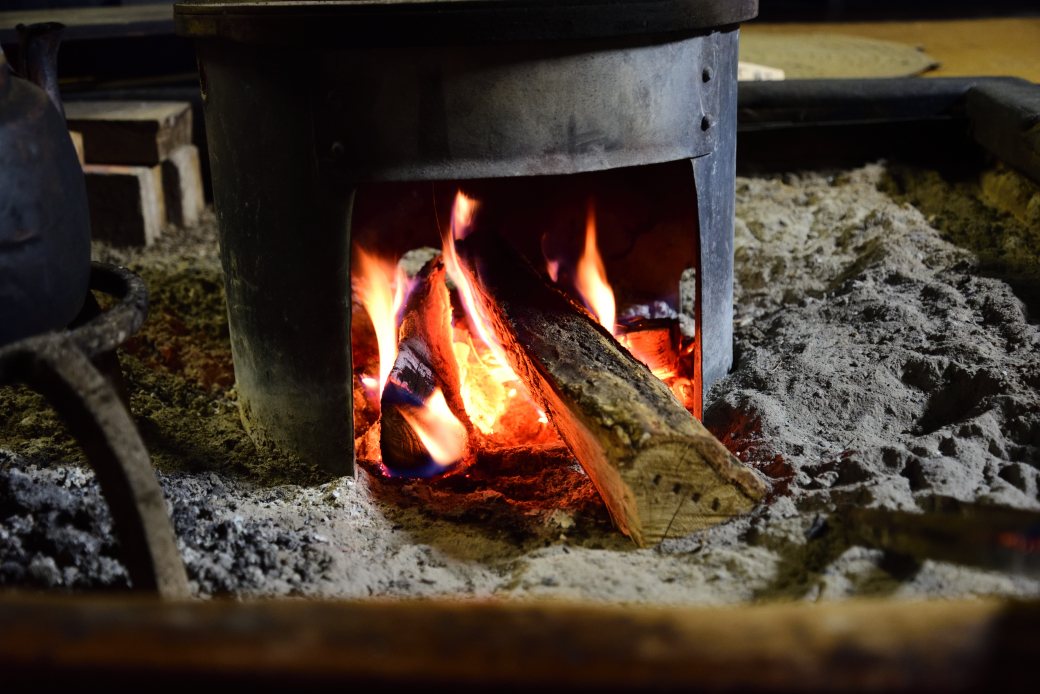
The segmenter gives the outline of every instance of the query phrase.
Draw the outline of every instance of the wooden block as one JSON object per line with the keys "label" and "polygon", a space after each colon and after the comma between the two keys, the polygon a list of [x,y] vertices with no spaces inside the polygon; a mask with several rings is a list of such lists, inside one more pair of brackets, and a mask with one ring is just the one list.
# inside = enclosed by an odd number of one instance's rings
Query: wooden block
{"label": "wooden block", "polygon": [[204,195],[198,149],[193,145],[188,144],[178,148],[170,153],[169,157],[161,163],[163,189],[168,222],[180,226],[188,226],[196,223],[204,206]]}
{"label": "wooden block", "polygon": [[124,166],[87,164],[83,166],[89,203],[92,238],[118,246],[144,246],[153,243],[159,236],[166,217],[162,183],[161,167]]}
{"label": "wooden block", "polygon": [[65,102],[66,117],[69,128],[83,134],[86,162],[93,164],[137,165],[154,166],[170,156],[177,149],[192,142],[192,116],[190,102],[78,101]]}
{"label": "wooden block", "polygon": [[82,166],[85,162],[84,148],[83,141],[83,137],[81,133],[74,131],[69,131],[69,134],[75,148],[79,162]]}

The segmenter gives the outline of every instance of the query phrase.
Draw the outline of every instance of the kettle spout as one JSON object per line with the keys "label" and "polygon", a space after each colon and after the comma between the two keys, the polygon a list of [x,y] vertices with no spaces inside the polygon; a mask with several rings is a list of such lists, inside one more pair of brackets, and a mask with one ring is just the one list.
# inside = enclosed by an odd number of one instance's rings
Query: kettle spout
{"label": "kettle spout", "polygon": [[20,24],[16,27],[19,32],[19,45],[21,76],[44,90],[63,118],[65,114],[58,87],[57,68],[57,54],[65,26],[57,22],[46,22],[27,25]]}

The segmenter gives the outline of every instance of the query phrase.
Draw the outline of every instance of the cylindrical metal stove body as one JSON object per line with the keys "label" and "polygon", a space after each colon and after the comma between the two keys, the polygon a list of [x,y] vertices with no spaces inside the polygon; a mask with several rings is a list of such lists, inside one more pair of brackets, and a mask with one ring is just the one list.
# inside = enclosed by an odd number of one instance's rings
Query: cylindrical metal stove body
{"label": "cylindrical metal stove body", "polygon": [[[401,34],[385,35],[385,15],[366,19],[356,3],[294,3],[296,14],[239,8],[232,2],[177,5],[178,33],[196,38],[240,406],[249,434],[336,473],[350,473],[353,462],[349,259],[351,206],[356,185],[366,182],[440,180],[564,174],[691,159],[701,234],[700,307],[705,388],[728,369],[732,358],[732,262],[737,34],[735,23],[753,16],[758,4],[694,0],[618,3],[589,0],[578,5],[608,14],[622,7],[686,9],[685,19],[649,17],[678,30],[647,35],[629,22],[592,22],[569,37],[557,36],[566,17],[531,28],[503,27],[479,13],[536,5],[550,15],[559,10],[546,3],[491,0],[471,3],[388,3],[413,12],[420,6],[469,6],[473,14],[458,9],[453,23],[433,14],[427,36],[410,13]],[[724,27],[697,24],[696,8],[710,19],[729,18]],[[271,22],[281,16],[284,30],[280,34]],[[368,20],[370,35],[357,29]]]}

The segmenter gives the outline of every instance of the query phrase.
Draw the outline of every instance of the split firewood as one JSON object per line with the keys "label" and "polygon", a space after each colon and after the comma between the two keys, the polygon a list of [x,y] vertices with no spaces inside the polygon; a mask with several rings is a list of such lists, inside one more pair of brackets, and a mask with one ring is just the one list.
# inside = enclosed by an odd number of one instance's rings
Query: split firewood
{"label": "split firewood", "polygon": [[650,368],[651,372],[662,379],[677,375],[679,358],[680,334],[678,319],[658,319],[637,317],[620,320],[619,325],[620,333],[617,338],[625,347]]}
{"label": "split firewood", "polygon": [[414,417],[439,391],[452,415],[467,428],[469,424],[461,394],[460,373],[452,345],[453,334],[449,293],[446,285],[444,264],[439,257],[428,262],[416,276],[414,286],[406,304],[399,332],[399,351],[381,398],[381,426],[380,441],[383,463],[394,472],[416,471],[429,465],[431,454],[416,430]]}
{"label": "split firewood", "polygon": [[559,291],[545,282],[530,264],[492,230],[477,230],[457,243],[458,254],[511,365],[597,487],[617,527],[641,546],[681,536],[750,510],[767,492],[765,484],[731,455],[676,399],[669,388],[584,311]]}

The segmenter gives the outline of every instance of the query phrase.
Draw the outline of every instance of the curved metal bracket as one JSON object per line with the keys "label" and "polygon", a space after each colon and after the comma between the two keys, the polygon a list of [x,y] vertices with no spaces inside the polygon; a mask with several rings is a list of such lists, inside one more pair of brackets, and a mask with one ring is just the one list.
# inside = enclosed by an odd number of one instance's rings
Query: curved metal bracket
{"label": "curved metal bracket", "polygon": [[141,326],[148,313],[148,295],[143,281],[130,270],[93,262],[89,287],[122,299],[114,308],[76,329],[29,338],[0,349],[0,382],[20,381],[46,396],[80,443],[98,479],[110,509],[121,544],[123,560],[135,589],[157,591],[163,599],[182,599],[190,596],[186,572],[177,547],[177,540],[146,447],[112,383],[93,364],[91,360],[114,350]]}

